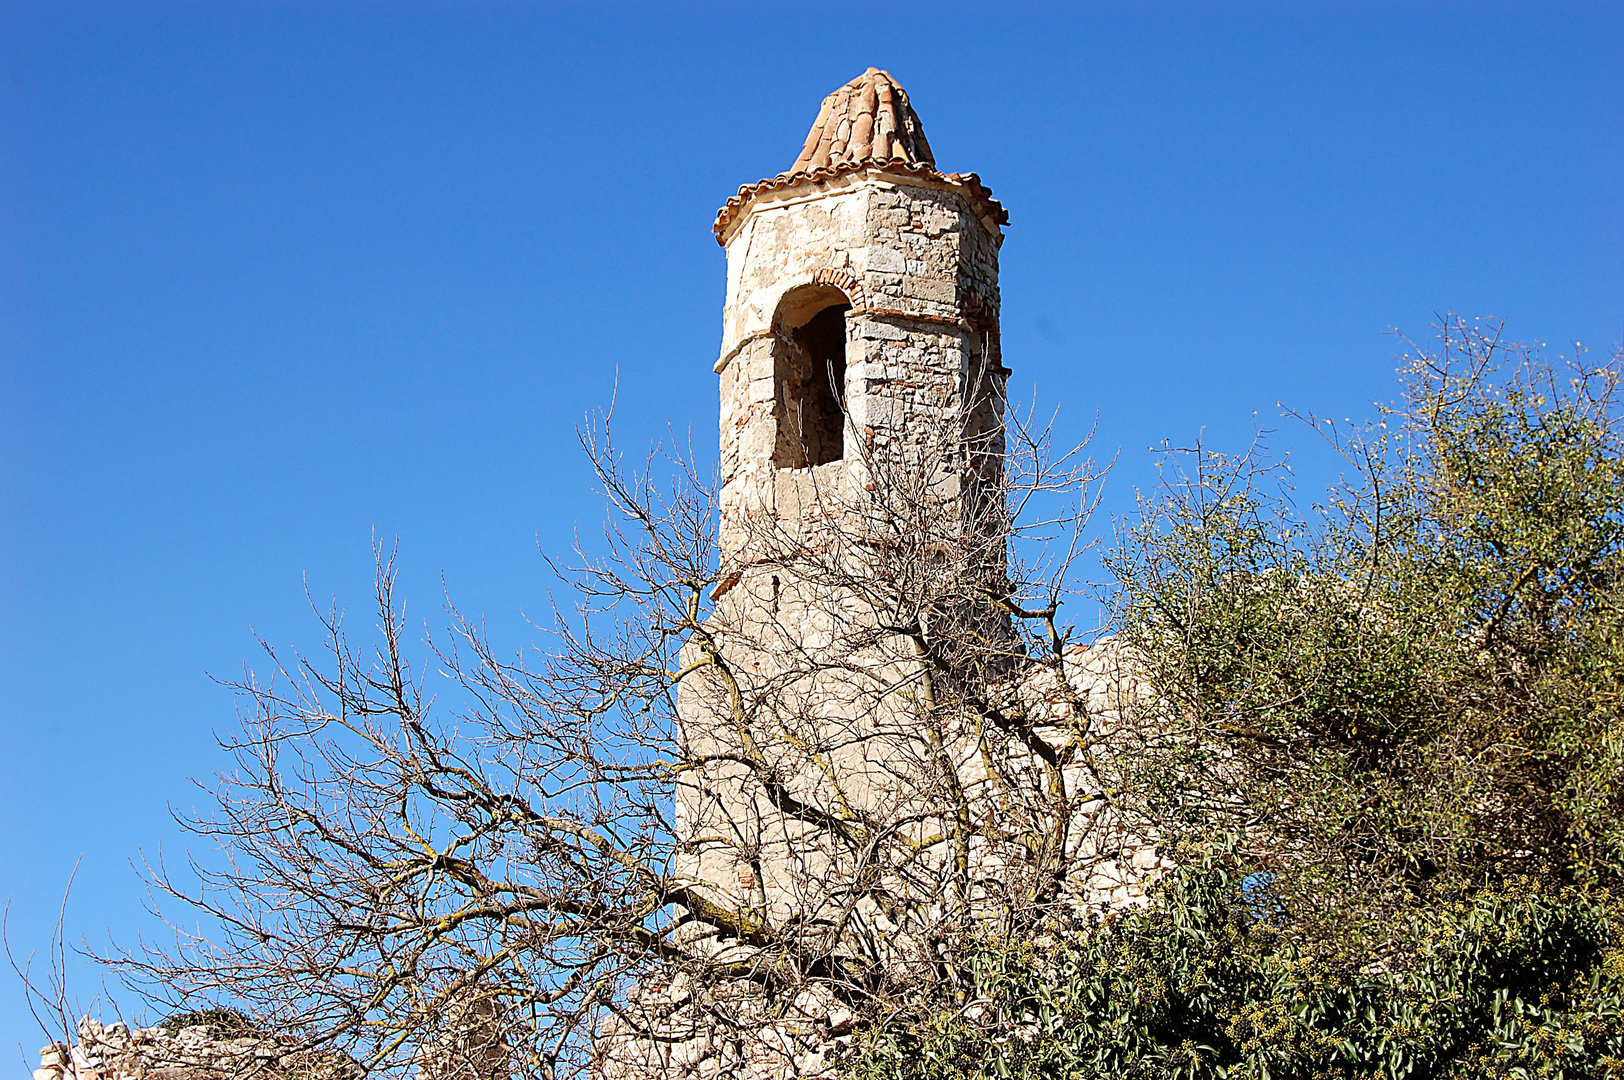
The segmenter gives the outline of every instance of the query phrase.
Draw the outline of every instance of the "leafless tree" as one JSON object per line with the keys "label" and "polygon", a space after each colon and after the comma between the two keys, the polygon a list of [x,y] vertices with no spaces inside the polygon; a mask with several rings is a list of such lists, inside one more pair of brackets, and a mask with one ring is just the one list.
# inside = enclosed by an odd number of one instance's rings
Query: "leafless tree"
{"label": "leafless tree", "polygon": [[79,867],[77,862],[65,888],[51,935],[42,958],[37,952],[21,958],[13,949],[9,929],[10,903],[0,915],[0,940],[9,966],[23,991],[25,1002],[36,1025],[53,1046],[72,1035],[76,1018],[85,1013],[86,1003],[71,999],[67,966],[68,944],[65,932],[68,903]]}
{"label": "leafless tree", "polygon": [[1049,428],[1024,417],[968,437],[957,419],[902,446],[852,447],[838,469],[806,471],[801,510],[793,516],[728,497],[679,454],[654,454],[632,471],[611,445],[606,420],[589,424],[581,437],[611,510],[605,536],[558,569],[569,590],[544,647],[510,658],[458,612],[414,662],[391,553],[379,550],[373,644],[354,645],[337,610],[323,613],[324,654],[284,655],[265,643],[269,667],[240,681],[240,725],[223,743],[236,764],[209,786],[216,808],[181,823],[215,848],[178,867],[150,867],[161,913],[178,901],[203,923],[173,919],[177,942],[119,953],[106,959],[164,1005],[228,1004],[314,1048],[348,1053],[367,1072],[556,1077],[597,1070],[785,1071],[859,1017],[883,1014],[911,993],[954,993],[960,949],[975,935],[1022,935],[1068,917],[1132,838],[1106,837],[1099,709],[1078,673],[1086,652],[1062,618],[1100,474],[1079,449],[1055,453]]}

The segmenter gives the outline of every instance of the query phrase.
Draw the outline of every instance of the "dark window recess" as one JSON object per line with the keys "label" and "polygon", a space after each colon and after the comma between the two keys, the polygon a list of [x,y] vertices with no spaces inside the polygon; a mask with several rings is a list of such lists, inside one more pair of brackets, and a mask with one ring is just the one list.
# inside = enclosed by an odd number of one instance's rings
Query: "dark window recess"
{"label": "dark window recess", "polygon": [[782,335],[776,353],[777,411],[778,427],[774,461],[781,468],[798,468],[840,460],[843,455],[846,326],[845,317],[849,304],[838,304],[821,309],[806,322]]}

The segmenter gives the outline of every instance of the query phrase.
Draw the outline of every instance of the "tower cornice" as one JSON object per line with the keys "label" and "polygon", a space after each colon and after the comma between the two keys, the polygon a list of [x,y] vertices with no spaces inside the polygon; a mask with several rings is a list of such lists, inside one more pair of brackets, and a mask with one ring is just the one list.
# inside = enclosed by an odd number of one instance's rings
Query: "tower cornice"
{"label": "tower cornice", "polygon": [[789,172],[740,187],[737,194],[729,199],[718,212],[713,228],[718,243],[725,248],[738,227],[761,197],[780,193],[792,197],[798,194],[815,197],[840,180],[865,175],[877,179],[944,187],[960,192],[987,231],[1001,243],[1003,238],[1002,227],[1008,224],[1009,214],[976,173],[943,173],[928,165],[891,162],[880,166],[870,162],[854,162],[830,166],[807,172]]}

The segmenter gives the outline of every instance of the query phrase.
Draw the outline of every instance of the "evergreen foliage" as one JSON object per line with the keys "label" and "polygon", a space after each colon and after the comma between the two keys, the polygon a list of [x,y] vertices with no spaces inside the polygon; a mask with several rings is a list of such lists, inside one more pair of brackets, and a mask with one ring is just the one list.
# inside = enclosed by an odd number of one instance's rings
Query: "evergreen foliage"
{"label": "evergreen foliage", "polygon": [[985,942],[974,952],[969,974],[979,996],[967,1008],[897,1017],[860,1035],[849,1065],[853,1080],[978,1080],[983,1077],[1170,1078],[1518,1077],[1599,1078],[1624,1075],[1624,951],[1614,943],[1617,915],[1604,897],[1519,879],[1409,913],[1404,935],[1412,948],[1403,965],[1391,969],[1360,967],[1356,959],[1292,933],[1286,920],[1262,917],[1231,857],[1180,869],[1158,888],[1153,904],[1086,931],[1019,942]]}
{"label": "evergreen foliage", "polygon": [[1180,864],[1144,909],[1040,938],[979,941],[953,995],[871,1020],[847,1064],[855,1077],[1101,1076],[1105,1077],[1624,1076],[1624,959],[1617,944],[1624,851],[1624,449],[1616,400],[1621,364],[1563,368],[1481,326],[1455,321],[1444,328],[1439,349],[1407,354],[1403,399],[1365,427],[1307,418],[1345,458],[1348,474],[1325,499],[1304,511],[1260,449],[1235,458],[1198,450],[1186,456],[1130,528],[1111,562],[1120,598],[1115,627],[1148,687],[1111,739],[1118,773],[1110,808],[1158,838]]}

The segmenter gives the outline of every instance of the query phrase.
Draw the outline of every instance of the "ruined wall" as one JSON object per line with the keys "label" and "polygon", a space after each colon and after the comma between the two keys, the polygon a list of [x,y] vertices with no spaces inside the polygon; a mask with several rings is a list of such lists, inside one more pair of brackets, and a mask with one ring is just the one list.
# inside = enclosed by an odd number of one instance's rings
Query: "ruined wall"
{"label": "ruined wall", "polygon": [[[678,829],[698,840],[682,868],[726,904],[755,909],[775,925],[814,924],[840,913],[826,886],[855,880],[851,855],[761,800],[746,797],[742,770],[722,768],[685,780]],[[728,1005],[729,1025],[713,1025],[702,1011],[681,1011],[667,1021],[662,1040],[621,1039],[601,1074],[608,1080],[735,1078],[746,1080],[836,1076],[839,1051],[849,1043],[855,1017],[826,988],[812,987],[769,1008],[745,986]],[[943,796],[915,783],[928,769],[918,754],[924,742],[905,724],[910,714],[904,701],[868,711],[854,705],[879,700],[823,680],[817,714],[827,741],[821,763],[803,749],[811,727],[805,724],[795,738],[773,739],[766,752],[800,796],[827,795],[836,776],[846,797],[880,821],[899,821],[920,814],[915,839],[942,826]],[[1073,873],[1066,890],[1074,917],[1147,903],[1151,884],[1170,867],[1152,838],[1136,834],[1107,804],[1097,776],[1080,756],[1064,769],[1065,786],[1077,800],[1066,850]],[[1018,689],[1042,711],[1046,702],[1054,706],[1039,732],[1058,747],[1068,744],[1075,712],[1057,703],[1068,697],[1089,714],[1098,737],[1107,738],[1127,702],[1141,692],[1134,664],[1112,642],[1068,651],[1063,670],[1072,694],[1055,694],[1049,671],[1039,671]],[[1007,794],[1009,775],[1036,768],[1033,758],[1011,746],[1004,761],[988,762],[971,741],[948,747],[969,803],[994,814]],[[873,905],[864,904],[861,918],[877,935],[871,947],[904,965],[917,961],[905,932]],[[969,856],[984,874],[996,877],[1011,853],[991,840],[991,830],[976,830]],[[726,710],[720,695],[707,696],[702,682],[685,703],[697,728]],[[799,607],[785,609],[785,618],[818,639],[824,615]],[[680,979],[672,985],[646,988],[652,1007],[681,999],[688,989]],[[882,686],[897,664],[877,651],[877,662],[864,671]],[[718,959],[749,959],[753,951],[735,942],[717,942]],[[769,652],[758,654],[768,674],[755,684],[766,699],[785,686],[773,686]],[[732,1025],[759,1015],[759,1027],[746,1039],[739,1039]],[[996,909],[998,897],[982,892],[976,899]],[[724,726],[711,748],[723,748],[728,737]],[[749,668],[752,656],[740,650],[732,656]],[[708,992],[725,999],[726,986]]]}
{"label": "ruined wall", "polygon": [[79,1023],[76,1044],[52,1043],[40,1050],[41,1067],[33,1072],[33,1080],[351,1080],[360,1073],[348,1059],[299,1049],[294,1039],[256,1034],[228,1035],[209,1025],[186,1026],[173,1031],[160,1027],[134,1029],[122,1022],[106,1025],[87,1018]]}

